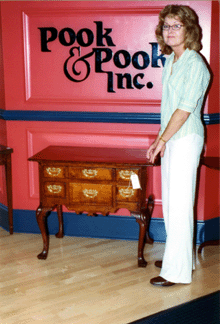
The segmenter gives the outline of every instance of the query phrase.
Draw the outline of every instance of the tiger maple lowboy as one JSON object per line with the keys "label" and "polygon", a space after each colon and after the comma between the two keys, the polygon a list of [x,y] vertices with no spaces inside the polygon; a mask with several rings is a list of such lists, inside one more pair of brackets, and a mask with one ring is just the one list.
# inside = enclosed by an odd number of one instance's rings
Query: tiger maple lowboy
{"label": "tiger maple lowboy", "polygon": [[[143,252],[145,242],[152,244],[153,240],[149,236],[149,223],[153,209],[153,196],[151,195],[146,204],[146,191],[147,167],[152,165],[146,160],[146,150],[140,149],[120,148],[86,147],[54,146],[49,146],[28,159],[30,161],[36,161],[39,165],[39,178],[40,204],[36,212],[36,216],[43,240],[43,250],[38,256],[39,259],[46,259],[48,254],[49,244],[49,239],[46,228],[46,214],[54,209],[58,210],[59,230],[55,237],[63,238],[63,228],[62,205],[64,205],[70,210],[80,215],[85,212],[91,215],[115,213],[119,208],[126,208],[136,220],[139,225],[138,264],[139,267],[146,267],[147,263],[144,258]],[[141,189],[134,189],[131,182],[131,175],[135,175],[138,177]]]}

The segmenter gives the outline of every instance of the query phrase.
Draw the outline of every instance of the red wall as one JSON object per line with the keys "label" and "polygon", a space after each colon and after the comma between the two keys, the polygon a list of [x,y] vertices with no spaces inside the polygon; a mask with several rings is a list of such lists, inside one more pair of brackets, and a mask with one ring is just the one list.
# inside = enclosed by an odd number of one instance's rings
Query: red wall
{"label": "red wall", "polygon": [[[93,2],[71,1],[45,1],[41,2],[29,1],[17,1],[15,2],[1,2],[4,80],[0,80],[1,88],[5,82],[5,98],[0,97],[1,109],[3,109],[5,99],[5,109],[9,111],[68,111],[154,113],[159,113],[160,109],[161,87],[161,77],[162,69],[160,59],[157,67],[152,67],[152,47],[151,42],[155,42],[154,29],[157,23],[159,11],[166,5],[168,1],[122,1]],[[123,146],[147,148],[157,133],[160,125],[148,124],[74,123],[62,122],[18,121],[3,121],[3,126],[0,135],[1,141],[5,141],[5,123],[7,127],[7,145],[14,148],[12,166],[13,170],[14,209],[20,209],[35,210],[38,205],[38,174],[37,165],[27,161],[28,157],[49,145],[54,144],[92,146]],[[94,56],[87,59],[91,67],[90,75],[85,81],[77,83],[69,80],[63,72],[64,63],[70,56],[69,48],[79,45],[75,42],[73,46],[65,46],[60,43],[59,32],[66,27],[73,29],[76,34],[83,28],[91,30],[94,37],[93,45],[81,47],[82,56],[90,53],[92,48],[110,48],[114,54],[121,50],[125,50],[133,58],[138,51],[144,51],[149,54],[150,63],[145,70],[139,70],[131,64],[126,68],[117,67],[113,59],[102,65],[104,71],[113,71],[113,77],[115,93],[107,91],[107,74],[95,72]],[[214,9],[212,13],[212,1],[188,1],[187,3],[198,13],[203,31],[203,54],[214,70],[218,58],[215,53],[216,49],[211,45],[216,42],[217,33],[213,34],[211,43],[211,28],[219,20]],[[205,187],[207,182],[211,186],[215,181],[207,177],[208,171],[202,167],[198,203],[198,219],[203,220],[219,216],[217,209],[210,214],[206,208]],[[149,186],[148,191],[155,194],[155,208],[153,217],[162,218],[160,176],[160,167],[150,170],[148,178]],[[139,82],[145,85],[149,82],[153,83],[152,90],[145,86],[142,90],[136,89],[132,83],[133,89],[117,89],[117,78],[116,73],[129,73],[133,78],[139,73],[144,73],[143,79],[138,78]],[[113,28],[109,34],[116,46],[107,46],[105,38],[102,46],[97,46],[96,25],[93,21],[103,21],[103,28]],[[52,52],[42,52],[39,27],[50,27],[58,31],[58,35],[54,41],[48,42],[47,47]],[[208,126],[207,135],[207,154],[217,154],[217,143],[214,132],[218,125]],[[218,107],[214,108],[213,103],[218,87],[215,82],[215,87],[203,112],[210,113],[218,112]],[[0,197],[0,202],[6,205],[4,188]],[[73,57],[69,59],[68,64],[69,74],[73,77],[71,69]],[[84,73],[85,64],[81,63],[78,68]],[[214,206],[218,205],[215,197],[213,201]],[[125,210],[117,213],[127,215]],[[121,65],[125,64],[121,57]],[[4,182],[0,178],[0,185]],[[78,56],[76,51],[74,59]]]}
{"label": "red wall", "polygon": [[[3,64],[3,60],[2,41],[2,34],[1,15],[1,6],[0,9],[0,109],[4,109],[5,107],[5,98],[4,93],[5,95],[4,87],[4,83]],[[7,203],[5,188],[5,171],[3,166],[0,166],[0,202],[6,205]],[[0,119],[0,144],[3,145],[7,145],[6,125],[6,121]]]}
{"label": "red wall", "polygon": [[[32,2],[11,2],[2,3],[3,42],[4,46],[5,88],[6,109],[15,110],[36,110],[79,111],[156,112],[160,112],[161,86],[161,78],[162,70],[160,59],[157,67],[151,67],[152,42],[156,42],[154,31],[160,11],[168,1],[149,1],[145,2],[117,1],[110,2],[90,1]],[[63,69],[64,63],[70,56],[69,50],[74,46],[79,46],[78,37],[72,45],[67,46],[61,45],[69,41],[67,32],[64,37],[62,32],[65,27],[72,29],[77,36],[82,29],[88,28],[95,38],[90,46],[81,46],[81,56],[90,53],[92,48],[107,49],[112,50],[114,56],[119,50],[125,50],[132,57],[139,51],[145,51],[149,56],[150,63],[145,70],[139,70],[131,63],[125,68],[116,67],[112,59],[108,62],[102,64],[102,70],[107,71],[113,71],[114,93],[107,92],[107,73],[94,73],[94,55],[86,60],[91,64],[91,75],[83,82],[76,83],[70,81],[64,74]],[[200,15],[200,23],[203,29],[203,41],[205,45],[202,51],[208,62],[210,61],[210,40],[211,2],[203,1],[198,4],[196,0],[188,2]],[[117,81],[116,73],[130,73],[133,79],[138,73],[144,73],[144,79],[137,78],[141,83],[146,84],[151,81],[154,86],[150,90],[146,86],[141,90],[135,89],[124,89],[118,90],[116,85]],[[97,31],[96,21],[103,21],[103,35],[105,27],[112,30],[109,35],[115,46],[107,45],[107,41],[103,37],[103,47],[98,44],[96,35]],[[40,28],[48,28],[53,28],[53,32],[57,33],[55,40],[47,42],[46,47],[49,52],[42,52],[41,45]],[[74,50],[74,57],[69,59],[67,65],[70,76],[82,80],[82,75],[75,77],[71,71],[72,63],[78,56],[78,51]],[[79,63],[76,67],[84,75],[86,71],[85,64]],[[47,31],[47,38],[51,37],[51,32]],[[11,55],[14,48],[17,55]],[[12,25],[10,17],[14,17]],[[125,63],[122,57],[121,64]],[[60,40],[65,37],[65,42]],[[10,90],[13,89],[13,96]]]}
{"label": "red wall", "polygon": [[[2,39],[2,32],[1,17],[0,19],[0,109],[5,109],[5,95],[4,82],[3,63],[3,58]],[[0,144],[5,145],[6,145],[7,141],[6,134],[6,123],[4,120],[0,120]],[[0,8],[0,18],[1,16],[1,6]]]}
{"label": "red wall", "polygon": [[[0,107],[1,107],[0,109],[4,109],[5,105],[4,97],[5,99],[4,92],[5,94],[4,87],[4,82],[3,65],[3,57],[2,40],[2,28],[1,19],[0,21]],[[0,18],[1,16],[1,6],[0,8]]]}

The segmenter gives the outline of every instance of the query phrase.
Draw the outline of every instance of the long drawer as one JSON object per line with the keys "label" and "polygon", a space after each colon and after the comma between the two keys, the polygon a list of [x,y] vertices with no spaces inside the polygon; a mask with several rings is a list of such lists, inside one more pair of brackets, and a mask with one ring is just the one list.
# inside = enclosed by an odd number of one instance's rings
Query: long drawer
{"label": "long drawer", "polygon": [[113,170],[109,168],[93,168],[89,167],[87,168],[73,167],[69,167],[69,178],[72,179],[91,180],[104,180],[109,181],[113,179]]}
{"label": "long drawer", "polygon": [[70,204],[78,203],[87,204],[109,205],[111,206],[113,202],[113,186],[110,184],[96,184],[78,183],[74,183],[70,182],[69,185],[69,196]]}

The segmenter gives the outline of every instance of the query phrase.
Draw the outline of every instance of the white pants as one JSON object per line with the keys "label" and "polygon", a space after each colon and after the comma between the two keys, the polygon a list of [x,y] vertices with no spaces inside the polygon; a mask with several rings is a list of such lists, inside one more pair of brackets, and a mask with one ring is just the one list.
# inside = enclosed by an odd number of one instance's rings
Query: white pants
{"label": "white pants", "polygon": [[169,281],[176,283],[190,283],[192,280],[193,256],[194,217],[193,214],[195,195],[197,171],[204,142],[203,138],[196,134],[191,134],[177,140],[171,140],[167,142],[164,156],[161,160],[162,180],[162,196],[163,212],[166,234],[166,240],[165,249],[160,276]]}

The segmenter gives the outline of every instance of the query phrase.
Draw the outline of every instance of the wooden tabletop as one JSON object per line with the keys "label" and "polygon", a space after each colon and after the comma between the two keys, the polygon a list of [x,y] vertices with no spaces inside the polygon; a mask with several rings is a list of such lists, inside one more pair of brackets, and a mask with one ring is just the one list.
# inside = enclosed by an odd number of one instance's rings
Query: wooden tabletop
{"label": "wooden tabletop", "polygon": [[220,168],[220,158],[218,157],[202,157],[201,160],[201,164],[206,166],[212,169],[214,169],[219,170]]}
{"label": "wooden tabletop", "polygon": [[85,162],[123,163],[132,163],[144,165],[153,165],[146,159],[146,153],[147,149],[126,148],[104,147],[83,147],[61,146],[49,146],[28,159],[30,161],[38,161],[36,162],[45,161],[54,161],[61,162],[59,161],[72,162],[74,161],[79,162]]}
{"label": "wooden tabletop", "polygon": [[9,147],[3,146],[5,145],[0,145],[0,154],[11,154],[13,151],[13,149]]}

